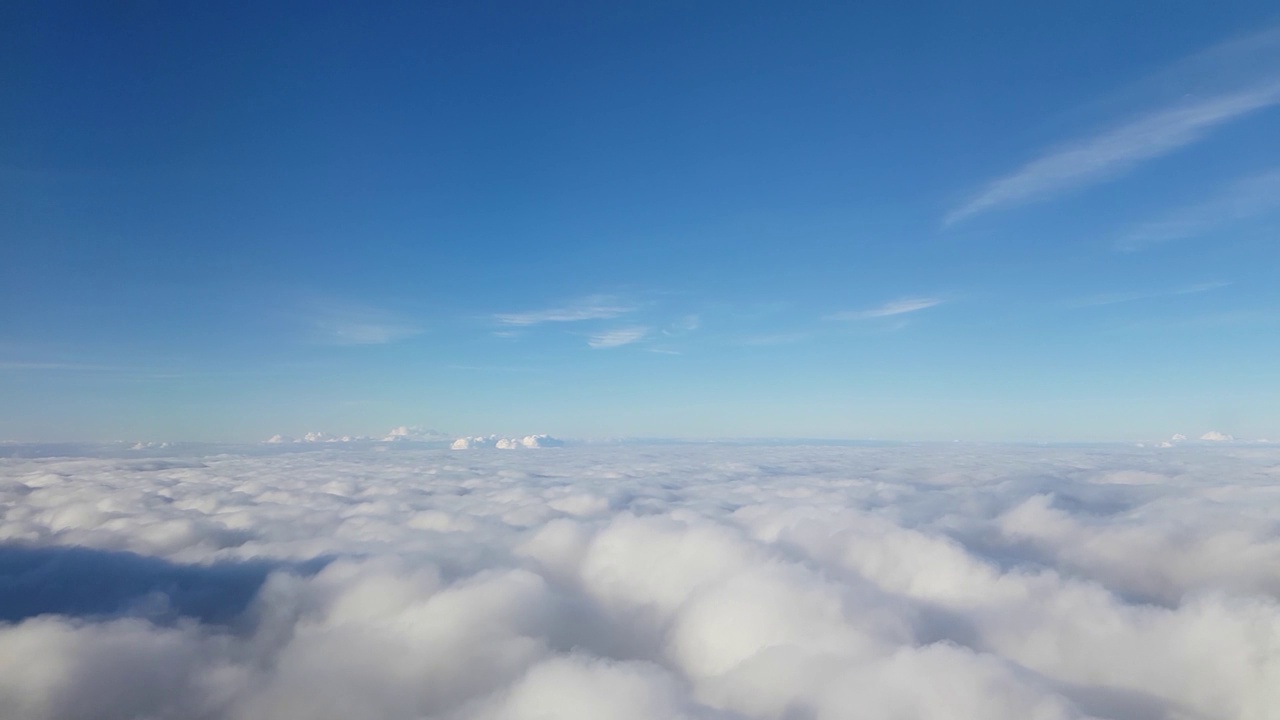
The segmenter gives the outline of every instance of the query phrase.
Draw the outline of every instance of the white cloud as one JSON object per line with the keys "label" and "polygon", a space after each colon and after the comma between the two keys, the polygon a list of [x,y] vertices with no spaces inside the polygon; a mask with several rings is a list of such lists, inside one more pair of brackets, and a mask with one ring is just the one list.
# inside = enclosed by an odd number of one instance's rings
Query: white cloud
{"label": "white cloud", "polygon": [[1162,219],[1137,225],[1121,235],[1116,244],[1117,250],[1133,252],[1175,240],[1203,236],[1221,228],[1228,227],[1249,219],[1266,217],[1280,211],[1280,170],[1274,170],[1237,181],[1215,196],[1201,202],[1180,208]]}
{"label": "white cloud", "polygon": [[436,430],[420,428],[416,426],[406,426],[402,425],[392,429],[382,438],[382,442],[437,442],[447,440],[449,436]]}
{"label": "white cloud", "polygon": [[481,449],[485,448],[508,449],[562,447],[564,442],[545,434],[535,434],[517,438],[506,438],[495,435],[456,438],[451,444],[450,449],[457,450]]}
{"label": "white cloud", "polygon": [[592,349],[603,349],[619,347],[637,342],[645,338],[650,332],[649,328],[640,326],[613,329],[592,335],[587,342]]}
{"label": "white cloud", "polygon": [[540,310],[512,313],[501,313],[493,316],[497,322],[504,325],[519,326],[527,326],[553,322],[576,322],[589,320],[610,319],[632,312],[634,308],[610,296],[597,295],[589,297],[565,306]]}
{"label": "white cloud", "polygon": [[696,331],[701,327],[701,320],[699,316],[695,314],[691,314],[679,319],[671,324],[668,328],[663,330],[663,334],[676,336],[683,335]]}
{"label": "white cloud", "polygon": [[985,212],[1027,203],[1118,176],[1146,161],[1161,157],[1202,139],[1219,126],[1280,103],[1280,30],[1274,28],[1211,48],[1177,64],[1156,81],[1159,86],[1195,88],[1196,94],[1152,109],[1117,126],[1048,151],[1007,176],[992,181],[972,198],[947,214],[944,224],[951,224]]}
{"label": "white cloud", "polygon": [[317,343],[337,345],[378,345],[400,341],[423,333],[421,326],[387,310],[349,303],[317,302],[305,306],[303,310],[304,319],[310,326],[313,338]]}
{"label": "white cloud", "polygon": [[1120,175],[1141,163],[1167,154],[1200,139],[1215,127],[1255,111],[1280,103],[1280,83],[1273,82],[1246,91],[1211,97],[1160,109],[1130,121],[1116,128],[1053,151],[1029,163],[1012,174],[992,182],[974,198],[949,213],[943,222],[951,224],[983,212],[1024,203]]}
{"label": "white cloud", "polygon": [[1138,291],[1097,295],[1072,301],[1066,306],[1076,308],[1104,306],[1148,299],[1196,294],[1210,291],[1230,286],[1230,282],[1217,281],[1196,284],[1168,290],[1154,291]]}
{"label": "white cloud", "polygon": [[837,313],[827,317],[833,320],[857,320],[889,317],[916,312],[937,306],[943,303],[943,299],[930,297],[914,297],[900,299],[888,302],[875,308]]}
{"label": "white cloud", "polygon": [[371,443],[299,451],[259,447],[207,455],[0,458],[0,717],[70,720],[83,718],[328,719],[675,718],[838,720],[854,709],[868,717],[1076,720],[1187,717],[1203,720],[1270,720],[1280,699],[1280,542],[1274,528],[1280,447],[1198,442],[1169,453],[1131,447],[815,447],[700,445],[577,447],[549,453],[453,453],[415,443]]}
{"label": "white cloud", "polygon": [[1209,431],[1200,436],[1200,440],[1204,441],[1221,442],[1226,442],[1234,440],[1233,436],[1217,431]]}

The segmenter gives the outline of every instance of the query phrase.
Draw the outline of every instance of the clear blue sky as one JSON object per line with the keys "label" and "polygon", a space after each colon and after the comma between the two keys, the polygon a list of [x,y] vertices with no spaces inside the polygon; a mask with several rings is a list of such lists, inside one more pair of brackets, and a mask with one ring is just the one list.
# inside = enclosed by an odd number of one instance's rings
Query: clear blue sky
{"label": "clear blue sky", "polygon": [[861,3],[645,2],[631,3],[186,3],[6,2],[0,22],[0,440],[141,439],[256,440],[277,432],[379,433],[403,423],[463,434],[544,432],[571,437],[613,436],[1124,440],[1217,430],[1247,437],[1280,436],[1280,16],[1275,2]]}

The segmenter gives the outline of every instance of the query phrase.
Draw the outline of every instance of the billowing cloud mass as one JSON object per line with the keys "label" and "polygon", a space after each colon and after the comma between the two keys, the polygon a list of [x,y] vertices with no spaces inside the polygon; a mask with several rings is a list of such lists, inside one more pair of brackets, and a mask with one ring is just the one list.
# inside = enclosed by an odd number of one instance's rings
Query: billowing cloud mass
{"label": "billowing cloud mass", "polygon": [[557,447],[563,446],[564,442],[545,434],[535,434],[517,438],[504,438],[496,435],[465,437],[455,439],[450,445],[451,449],[457,450],[480,449],[485,448],[508,449]]}
{"label": "billowing cloud mass", "polygon": [[578,446],[555,452],[459,453],[407,443],[267,446],[199,455],[161,449],[54,458],[11,445],[0,460],[0,717],[28,720],[117,719],[289,720],[497,719],[786,719],[888,718],[1016,720],[1270,719],[1280,705],[1280,532],[1276,520],[1280,447],[1218,443],[1187,444],[1171,448],[918,447]]}
{"label": "billowing cloud mass", "polygon": [[1219,442],[1228,442],[1234,440],[1233,436],[1217,431],[1209,431],[1200,436],[1200,440],[1204,441]]}

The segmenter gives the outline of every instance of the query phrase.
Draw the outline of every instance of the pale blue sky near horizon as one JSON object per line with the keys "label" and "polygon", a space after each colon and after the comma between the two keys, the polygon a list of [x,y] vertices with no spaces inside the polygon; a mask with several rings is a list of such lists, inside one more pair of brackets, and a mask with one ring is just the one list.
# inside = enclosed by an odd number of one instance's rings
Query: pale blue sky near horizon
{"label": "pale blue sky near horizon", "polygon": [[1157,440],[1176,433],[1280,438],[1280,8],[1269,2],[1124,2],[1069,3],[382,3],[371,9],[336,3],[9,3],[0,17],[0,440],[251,440],[310,431],[379,435],[400,424],[434,428],[456,435],[548,433],[566,437],[793,437],[906,440]]}

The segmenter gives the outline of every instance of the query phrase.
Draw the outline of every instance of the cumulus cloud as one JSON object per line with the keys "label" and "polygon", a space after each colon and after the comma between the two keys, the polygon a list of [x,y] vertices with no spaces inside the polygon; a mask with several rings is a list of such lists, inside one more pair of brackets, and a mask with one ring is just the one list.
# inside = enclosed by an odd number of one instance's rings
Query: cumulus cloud
{"label": "cumulus cloud", "polygon": [[447,440],[448,436],[440,431],[429,429],[425,429],[415,426],[406,426],[402,425],[392,429],[382,438],[382,442],[435,442]]}
{"label": "cumulus cloud", "polygon": [[84,718],[327,719],[715,718],[719,720],[870,717],[1072,720],[1176,718],[1266,720],[1280,701],[1280,539],[1274,522],[1280,448],[1196,442],[1173,452],[1142,448],[681,446],[574,447],[551,453],[455,453],[417,443],[371,443],[295,450],[258,447],[207,455],[113,456],[0,458],[0,717],[63,720]]}
{"label": "cumulus cloud", "polygon": [[454,439],[449,448],[456,450],[481,449],[485,448],[508,449],[558,447],[564,446],[564,442],[545,434],[536,434],[517,438],[507,438],[494,435],[465,437]]}
{"label": "cumulus cloud", "polygon": [[274,445],[290,443],[367,443],[376,441],[387,442],[405,442],[436,443],[448,441],[450,436],[435,430],[403,425],[392,429],[380,438],[361,435],[338,435],[320,431],[311,431],[297,438],[282,434],[271,435],[264,443]]}
{"label": "cumulus cloud", "polygon": [[1203,441],[1220,442],[1224,442],[1233,441],[1234,439],[1231,435],[1216,431],[1209,431],[1201,435],[1199,439]]}

